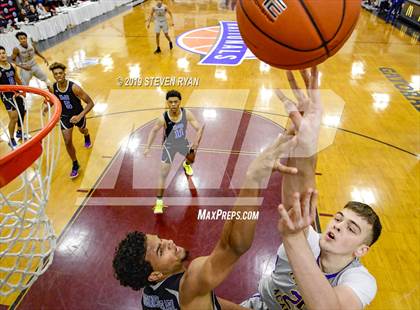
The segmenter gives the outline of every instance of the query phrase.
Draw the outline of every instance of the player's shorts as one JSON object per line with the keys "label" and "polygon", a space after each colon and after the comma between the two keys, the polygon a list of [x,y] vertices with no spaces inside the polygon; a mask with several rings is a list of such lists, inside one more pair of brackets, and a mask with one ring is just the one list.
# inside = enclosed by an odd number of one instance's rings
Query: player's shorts
{"label": "player's shorts", "polygon": [[168,164],[172,163],[174,158],[177,153],[179,153],[184,156],[185,156],[191,152],[194,152],[190,148],[188,140],[184,139],[186,140],[179,141],[175,143],[164,143],[163,145],[162,156],[161,158],[162,162],[168,163]]}
{"label": "player's shorts", "polygon": [[75,124],[70,122],[70,120],[74,115],[70,116],[61,116],[60,121],[60,125],[62,130],[65,130],[73,128],[75,126],[80,127],[78,128],[84,129],[86,126],[86,117],[83,117],[79,122]]}
{"label": "player's shorts", "polygon": [[155,31],[156,33],[160,33],[161,29],[164,33],[168,33],[168,29],[169,29],[167,21],[163,21],[157,22],[156,20],[154,24],[155,26]]}
{"label": "player's shorts", "polygon": [[27,70],[21,69],[20,72],[20,76],[23,84],[28,86],[31,79],[33,75],[34,76],[40,80],[46,83],[47,83],[48,79],[47,75],[45,73],[39,66],[40,65],[34,64],[29,71]]}
{"label": "player's shorts", "polygon": [[13,96],[13,93],[1,93],[1,98],[7,111],[11,112],[12,111],[16,111],[18,108],[20,112],[21,112],[25,110],[25,107],[23,98],[20,96]]}
{"label": "player's shorts", "polygon": [[269,310],[269,309],[263,301],[260,294],[258,293],[256,294],[253,295],[253,296],[246,300],[241,303],[240,306],[251,309],[256,310]]}

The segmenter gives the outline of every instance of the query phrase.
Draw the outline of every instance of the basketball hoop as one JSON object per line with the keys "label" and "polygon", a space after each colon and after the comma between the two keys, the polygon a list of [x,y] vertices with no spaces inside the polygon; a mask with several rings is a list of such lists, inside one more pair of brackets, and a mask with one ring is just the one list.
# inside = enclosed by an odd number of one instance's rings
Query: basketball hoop
{"label": "basketball hoop", "polygon": [[[21,115],[17,107],[19,119],[23,122],[22,131],[23,139],[21,144],[13,150],[0,143],[0,149],[4,155],[0,155],[0,295],[5,296],[28,287],[52,264],[53,253],[57,243],[53,228],[45,212],[45,208],[48,200],[52,173],[58,156],[59,148],[59,136],[57,124],[61,114],[61,105],[57,98],[47,91],[31,87],[18,85],[0,85],[0,93],[13,93],[14,98],[18,96],[26,97],[26,115]],[[0,120],[0,127],[7,142],[10,140],[9,133],[6,124]],[[28,108],[28,103],[31,98],[33,107]],[[28,138],[31,133],[33,138]],[[16,100],[12,100],[17,105]]]}

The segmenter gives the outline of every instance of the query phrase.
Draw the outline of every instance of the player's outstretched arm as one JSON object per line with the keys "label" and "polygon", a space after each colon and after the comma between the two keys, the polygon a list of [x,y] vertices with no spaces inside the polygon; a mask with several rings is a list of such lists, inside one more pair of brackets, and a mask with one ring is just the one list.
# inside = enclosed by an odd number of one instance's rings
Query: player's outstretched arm
{"label": "player's outstretched arm", "polygon": [[33,47],[36,55],[38,55],[42,60],[43,58],[43,60],[48,67],[49,65],[49,63],[47,59],[41,54],[37,48],[35,43],[31,40],[32,42]]}
{"label": "player's outstretched arm", "polygon": [[78,123],[87,113],[91,111],[94,106],[94,103],[90,96],[79,86],[77,84],[73,84],[72,87],[73,93],[81,100],[87,104],[81,113],[73,117],[69,120],[73,123]]}
{"label": "player's outstretched arm", "polygon": [[253,161],[249,167],[241,190],[234,206],[231,211],[232,219],[226,221],[220,238],[211,254],[205,257],[200,257],[192,261],[181,282],[181,290],[183,293],[181,297],[181,304],[186,307],[194,307],[194,302],[198,298],[206,296],[226,278],[231,271],[235,263],[251,246],[255,231],[257,220],[245,220],[241,217],[244,212],[258,211],[260,203],[258,197],[259,189],[263,183],[271,174],[273,170],[285,173],[297,173],[296,169],[284,166],[280,162],[280,158],[289,152],[290,148],[294,146],[295,140],[288,136],[279,136],[272,145],[265,150]]}
{"label": "player's outstretched arm", "polygon": [[174,21],[172,12],[168,9],[166,9],[166,10],[170,17],[171,21],[171,26],[174,26]]}
{"label": "player's outstretched arm", "polygon": [[205,124],[200,124],[195,117],[193,113],[188,110],[186,110],[186,112],[187,120],[196,131],[196,136],[194,141],[191,147],[192,149],[197,150],[198,147],[201,141],[205,126]]}
{"label": "player's outstretched arm", "polygon": [[148,155],[151,146],[155,138],[158,131],[164,126],[165,122],[162,115],[156,121],[153,128],[152,129],[149,134],[147,142],[145,149],[143,153],[145,156]]}
{"label": "player's outstretched arm", "polygon": [[285,96],[281,90],[276,91],[277,96],[283,103],[289,114],[291,122],[288,132],[292,132],[296,135],[297,141],[297,145],[288,157],[287,165],[295,167],[299,170],[298,175],[288,175],[284,177],[282,184],[282,201],[286,209],[291,208],[293,201],[293,193],[298,192],[302,194],[309,188],[316,188],[315,179],[318,140],[322,116],[322,108],[318,85],[318,71],[316,67],[300,71],[306,87],[306,93],[299,88],[292,72],[288,71],[287,76],[290,85],[297,100],[295,102]]}
{"label": "player's outstretched arm", "polygon": [[154,9],[153,7],[149,18],[147,21],[147,28],[151,27],[150,26],[150,24],[153,18],[155,11],[154,13]]}
{"label": "player's outstretched arm", "polygon": [[10,64],[14,67],[15,71],[15,80],[17,85],[23,85],[22,81],[19,74],[16,69],[15,65],[14,64]]}
{"label": "player's outstretched arm", "polygon": [[336,287],[332,287],[318,266],[311,250],[304,232],[312,223],[316,215],[317,199],[317,192],[310,189],[303,195],[296,193],[292,195],[293,203],[291,207],[288,211],[281,205],[279,207],[280,218],[278,222],[278,229],[283,239],[283,244],[298,287],[307,308],[312,310],[335,309],[345,310],[349,309],[362,309],[362,305],[359,299],[350,287],[342,285]]}

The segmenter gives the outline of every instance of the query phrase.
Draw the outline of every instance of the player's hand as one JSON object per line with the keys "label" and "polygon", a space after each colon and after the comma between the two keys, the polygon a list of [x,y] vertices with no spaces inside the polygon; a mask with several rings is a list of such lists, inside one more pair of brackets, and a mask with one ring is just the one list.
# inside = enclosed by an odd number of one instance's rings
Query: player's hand
{"label": "player's hand", "polygon": [[24,91],[18,91],[14,93],[13,96],[14,98],[19,97],[26,98],[26,92]]}
{"label": "player's hand", "polygon": [[299,88],[292,72],[288,70],[287,75],[289,82],[297,101],[296,103],[290,99],[280,90],[276,90],[276,94],[283,103],[288,113],[293,125],[293,129],[296,133],[297,139],[297,145],[292,155],[294,157],[310,157],[316,154],[322,117],[322,108],[318,84],[318,71],[316,67],[300,71],[306,86],[306,94]]}
{"label": "player's hand", "polygon": [[196,151],[198,148],[198,143],[193,143],[190,148],[191,150]]}
{"label": "player's hand", "polygon": [[148,157],[150,150],[149,146],[148,148],[147,146],[143,152],[143,155],[146,157]]}
{"label": "player's hand", "polygon": [[43,105],[43,109],[42,113],[44,117],[47,113],[49,109],[48,105],[49,105],[48,101],[46,100],[44,100]]}
{"label": "player's hand", "polygon": [[79,113],[79,115],[76,115],[70,118],[70,123],[77,124],[81,120],[83,116],[82,117]]}
{"label": "player's hand", "polygon": [[296,138],[292,136],[280,135],[274,142],[274,143],[267,148],[261,153],[258,156],[250,165],[247,171],[247,178],[248,178],[259,183],[263,181],[270,176],[273,171],[278,171],[282,173],[292,174],[296,174],[298,172],[296,168],[283,165],[280,161],[281,158],[287,157],[289,152],[295,147],[296,142]]}
{"label": "player's hand", "polygon": [[310,189],[302,196],[298,193],[294,193],[293,198],[293,204],[291,208],[287,211],[282,204],[279,205],[278,210],[280,216],[277,227],[280,234],[284,237],[295,235],[303,231],[312,224],[315,218],[316,211],[317,205],[317,198],[318,194],[317,191],[312,191],[314,190]]}

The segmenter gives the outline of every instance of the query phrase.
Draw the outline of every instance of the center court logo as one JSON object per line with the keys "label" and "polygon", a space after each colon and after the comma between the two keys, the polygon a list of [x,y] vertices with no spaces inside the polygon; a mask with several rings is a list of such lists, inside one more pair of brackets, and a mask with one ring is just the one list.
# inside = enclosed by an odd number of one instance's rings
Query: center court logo
{"label": "center court logo", "polygon": [[248,48],[241,37],[237,23],[234,21],[221,21],[219,26],[206,27],[192,30],[180,35],[177,39],[177,45],[190,52],[204,56],[199,63],[202,65],[213,65],[236,66],[242,63],[243,59],[257,59]]}

